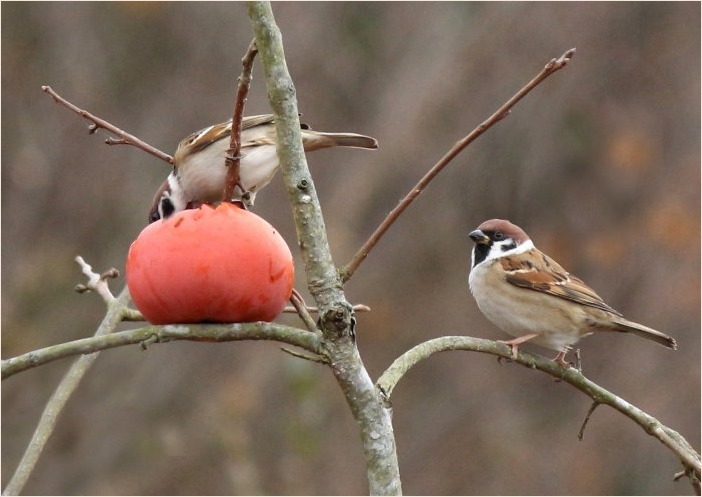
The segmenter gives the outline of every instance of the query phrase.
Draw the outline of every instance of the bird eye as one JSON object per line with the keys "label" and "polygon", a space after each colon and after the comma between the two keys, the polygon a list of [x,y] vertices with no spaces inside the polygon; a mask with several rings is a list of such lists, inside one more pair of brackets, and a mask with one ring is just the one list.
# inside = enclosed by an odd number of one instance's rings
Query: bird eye
{"label": "bird eye", "polygon": [[494,233],[494,240],[499,241],[499,240],[503,240],[505,238],[504,234],[500,231],[498,231]]}

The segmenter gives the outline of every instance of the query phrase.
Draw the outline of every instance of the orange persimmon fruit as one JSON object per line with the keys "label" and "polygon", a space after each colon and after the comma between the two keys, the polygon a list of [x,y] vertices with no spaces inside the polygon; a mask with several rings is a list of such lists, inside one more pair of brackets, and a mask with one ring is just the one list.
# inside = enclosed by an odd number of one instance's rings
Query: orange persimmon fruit
{"label": "orange persimmon fruit", "polygon": [[154,324],[179,323],[221,323],[271,321],[282,312],[291,295],[294,279],[293,257],[287,244],[274,228],[264,219],[232,203],[223,203],[216,207],[204,205],[199,208],[181,211],[166,219],[149,224],[131,245],[126,264],[127,284],[133,301],[148,321]]}

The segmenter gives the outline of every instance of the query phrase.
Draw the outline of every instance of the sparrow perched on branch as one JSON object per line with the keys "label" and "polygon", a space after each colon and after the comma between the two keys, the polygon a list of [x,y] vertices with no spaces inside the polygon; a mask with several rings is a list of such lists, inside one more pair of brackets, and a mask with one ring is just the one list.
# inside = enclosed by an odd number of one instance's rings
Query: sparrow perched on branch
{"label": "sparrow perched on branch", "polygon": [[[222,198],[226,174],[225,153],[229,149],[232,120],[224,123],[213,125],[191,134],[180,142],[174,156],[174,169],[155,194],[149,216],[149,222],[167,218],[176,212],[206,202],[219,202]],[[235,199],[241,198],[247,205],[253,205],[256,193],[270,182],[279,167],[279,161],[276,150],[276,135],[273,114],[244,117],[242,121],[241,141],[240,184],[244,191],[237,187]],[[354,133],[329,133],[313,131],[307,125],[301,124],[304,151],[310,151],[337,146],[375,149],[379,146],[374,138]]]}
{"label": "sparrow perched on branch", "polygon": [[673,349],[677,348],[676,340],[665,334],[640,324],[627,320],[581,280],[565,271],[558,263],[536,248],[527,234],[519,227],[506,220],[492,219],[483,223],[468,235],[475,243],[472,253],[472,265],[469,277],[469,287],[482,313],[502,330],[516,338],[504,342],[512,348],[512,358],[517,358],[518,346],[528,341],[559,352],[554,361],[565,367],[570,366],[565,360],[566,353],[581,337],[597,332],[617,332],[632,333]]}

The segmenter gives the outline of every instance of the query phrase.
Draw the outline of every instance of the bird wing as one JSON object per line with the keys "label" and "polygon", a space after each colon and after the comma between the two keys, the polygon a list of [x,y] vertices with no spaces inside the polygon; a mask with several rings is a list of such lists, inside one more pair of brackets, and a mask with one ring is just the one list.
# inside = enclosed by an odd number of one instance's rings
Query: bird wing
{"label": "bird wing", "polygon": [[[186,157],[198,152],[219,140],[231,138],[232,119],[225,122],[209,126],[190,134],[179,143],[174,158],[176,163],[181,163]],[[272,126],[275,120],[273,114],[246,116],[242,118],[242,130],[241,147],[243,148],[261,145],[268,145],[275,144],[275,132]],[[309,125],[301,123],[301,129],[306,130],[310,129]],[[260,126],[258,130],[253,129]]]}
{"label": "bird wing", "polygon": [[555,261],[537,249],[533,249],[523,253],[501,257],[499,261],[507,282],[518,287],[540,292],[583,305],[595,308],[621,316],[619,312],[610,307],[597,293],[579,278],[568,273]]}
{"label": "bird wing", "polygon": [[[266,124],[270,124],[274,123],[274,118],[273,114],[267,114],[263,115],[247,116],[242,118],[242,131],[259,125]],[[231,130],[231,120],[228,123]]]}

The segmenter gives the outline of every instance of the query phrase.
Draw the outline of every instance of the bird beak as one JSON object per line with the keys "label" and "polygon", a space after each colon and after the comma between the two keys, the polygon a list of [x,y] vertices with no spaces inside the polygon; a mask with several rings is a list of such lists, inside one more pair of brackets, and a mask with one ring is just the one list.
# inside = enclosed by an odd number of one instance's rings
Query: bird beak
{"label": "bird beak", "polygon": [[477,244],[489,245],[490,241],[489,237],[482,232],[480,229],[472,231],[473,232],[469,233],[469,237]]}

